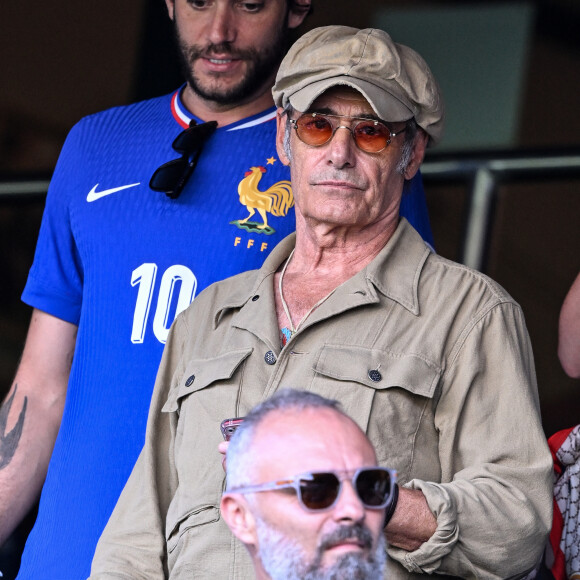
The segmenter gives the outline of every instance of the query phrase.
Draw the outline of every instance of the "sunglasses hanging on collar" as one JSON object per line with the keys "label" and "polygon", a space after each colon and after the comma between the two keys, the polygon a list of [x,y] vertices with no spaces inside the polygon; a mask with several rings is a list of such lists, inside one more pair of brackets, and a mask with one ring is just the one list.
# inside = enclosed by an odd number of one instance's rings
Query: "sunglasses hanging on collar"
{"label": "sunglasses hanging on collar", "polygon": [[155,171],[150,181],[150,188],[156,191],[164,193],[171,199],[177,199],[181,193],[188,180],[193,173],[198,162],[204,144],[213,133],[219,124],[215,121],[210,121],[198,125],[195,120],[191,120],[189,127],[177,136],[172,145],[173,149],[182,156],[163,164]]}

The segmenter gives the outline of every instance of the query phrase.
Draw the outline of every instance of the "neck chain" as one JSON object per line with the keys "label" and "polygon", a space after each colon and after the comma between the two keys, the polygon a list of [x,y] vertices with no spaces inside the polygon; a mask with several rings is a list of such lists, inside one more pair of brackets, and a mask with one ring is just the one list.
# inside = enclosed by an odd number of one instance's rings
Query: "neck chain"
{"label": "neck chain", "polygon": [[283,291],[283,279],[288,265],[293,257],[294,251],[293,248],[285,263],[280,274],[278,288],[283,308],[288,320],[290,328],[282,328],[282,333],[286,339],[284,345],[296,332],[303,321],[307,319],[309,315],[327,299],[334,291],[333,290],[313,305],[301,320],[295,328],[289,310],[288,306],[284,298]]}
{"label": "neck chain", "polygon": [[[283,308],[288,320],[290,328],[281,329],[288,341],[292,335],[294,335],[297,329],[294,327],[288,307],[283,295],[283,279],[288,265],[294,253],[294,248],[286,260],[279,278],[279,293]],[[288,331],[288,336],[284,331],[284,330]]]}

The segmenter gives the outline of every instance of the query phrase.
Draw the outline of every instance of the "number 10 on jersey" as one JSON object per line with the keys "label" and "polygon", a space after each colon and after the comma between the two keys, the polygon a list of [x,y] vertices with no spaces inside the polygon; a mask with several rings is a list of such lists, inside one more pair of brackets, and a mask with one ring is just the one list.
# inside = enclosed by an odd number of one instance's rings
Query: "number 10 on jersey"
{"label": "number 10 on jersey", "polygon": [[[169,330],[174,319],[181,311],[185,310],[194,299],[197,287],[197,279],[190,269],[182,265],[172,265],[163,273],[157,294],[157,298],[153,321],[153,331],[156,338],[162,343],[166,342]],[[132,272],[131,284],[133,287],[138,286],[138,293],[134,312],[131,341],[136,344],[144,342],[145,334],[153,300],[156,290],[156,283],[158,268],[155,263],[144,263]]]}

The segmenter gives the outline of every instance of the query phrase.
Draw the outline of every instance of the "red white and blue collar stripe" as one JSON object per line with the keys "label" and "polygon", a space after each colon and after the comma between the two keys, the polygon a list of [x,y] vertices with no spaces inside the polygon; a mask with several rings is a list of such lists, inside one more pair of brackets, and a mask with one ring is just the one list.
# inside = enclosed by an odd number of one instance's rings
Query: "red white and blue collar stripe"
{"label": "red white and blue collar stripe", "polygon": [[[181,94],[183,87],[174,93],[171,99],[171,110],[175,119],[181,127],[185,129],[189,127],[190,122],[194,117],[188,112],[181,99]],[[272,120],[276,117],[276,111],[275,107],[271,107],[270,109],[264,112],[233,124],[225,130],[232,131],[249,128]]]}

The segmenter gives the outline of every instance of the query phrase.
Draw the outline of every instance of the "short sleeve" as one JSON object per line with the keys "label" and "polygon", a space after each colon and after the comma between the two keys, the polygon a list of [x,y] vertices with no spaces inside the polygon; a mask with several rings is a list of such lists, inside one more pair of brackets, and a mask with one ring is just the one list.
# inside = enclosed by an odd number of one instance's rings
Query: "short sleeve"
{"label": "short sleeve", "polygon": [[74,239],[70,216],[70,202],[77,178],[83,167],[82,158],[82,131],[79,123],[70,132],[65,142],[49,187],[33,263],[21,299],[27,304],[71,323],[78,324],[80,314],[82,298],[83,272],[81,260]]}

